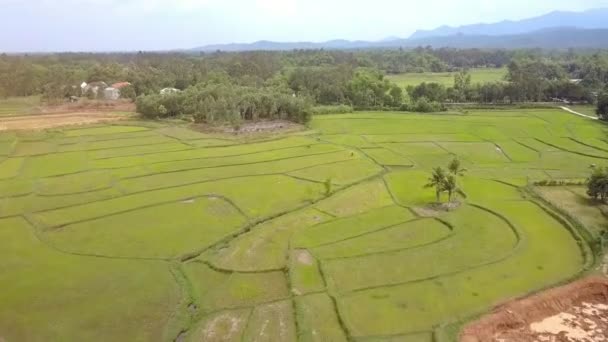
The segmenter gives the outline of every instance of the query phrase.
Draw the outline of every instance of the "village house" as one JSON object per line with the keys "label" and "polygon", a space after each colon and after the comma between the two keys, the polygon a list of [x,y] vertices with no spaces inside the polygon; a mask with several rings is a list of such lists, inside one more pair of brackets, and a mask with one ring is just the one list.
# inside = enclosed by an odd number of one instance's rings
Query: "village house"
{"label": "village house", "polygon": [[[109,86],[104,82],[93,82],[89,83],[83,82],[81,85],[82,96],[86,96],[91,92],[93,93],[95,98],[99,98],[101,94],[103,99],[108,100],[117,100],[120,98],[121,94],[120,90],[132,84],[128,82],[121,82],[115,83]],[[100,93],[101,89],[104,92]]]}
{"label": "village house", "polygon": [[181,92],[179,89],[173,88],[165,88],[160,91],[161,96],[162,95],[164,95],[173,94]]}
{"label": "village house", "polygon": [[92,83],[83,82],[81,85],[81,92],[83,96],[85,96],[89,93],[91,92],[93,93],[95,97],[99,96],[99,91],[105,89],[109,86],[104,82],[90,82]]}

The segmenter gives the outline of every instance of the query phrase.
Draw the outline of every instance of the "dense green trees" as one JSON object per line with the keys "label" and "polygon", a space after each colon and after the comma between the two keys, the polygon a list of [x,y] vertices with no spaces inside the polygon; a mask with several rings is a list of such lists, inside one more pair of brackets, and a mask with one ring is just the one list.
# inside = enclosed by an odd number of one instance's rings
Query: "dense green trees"
{"label": "dense green trees", "polygon": [[446,171],[441,167],[437,167],[432,170],[431,175],[428,180],[428,182],[425,186],[425,188],[431,188],[435,189],[436,201],[438,204],[441,200],[441,193],[445,191],[445,183],[447,175]]}
{"label": "dense green trees", "polygon": [[605,203],[608,198],[608,168],[602,167],[596,167],[587,181],[587,194],[591,197],[596,200],[600,200]]}
{"label": "dense green trees", "polygon": [[[413,49],[344,51],[300,50],[277,52],[259,52],[195,54],[177,53],[17,55],[0,55],[0,97],[40,95],[47,101],[63,101],[66,97],[78,95],[80,82],[103,81],[109,84],[119,81],[128,81],[134,86],[124,90],[124,97],[133,99],[141,95],[147,98],[138,101],[138,106],[149,116],[169,116],[181,114],[197,115],[197,120],[212,120],[216,118],[239,117],[244,120],[259,117],[299,117],[305,114],[278,114],[287,108],[294,109],[311,105],[338,106],[344,110],[355,109],[403,110],[430,112],[444,110],[444,103],[458,103],[467,102],[495,104],[536,101],[577,101],[594,102],[608,83],[608,52],[545,52],[538,50],[505,51],[501,50],[455,49],[434,49],[428,47]],[[386,74],[409,72],[439,72],[456,71],[453,85],[448,87],[435,83],[425,83],[404,90],[388,80]],[[467,68],[508,66],[508,76],[504,81],[474,84]],[[163,99],[157,95],[162,88],[176,88],[185,93]],[[271,101],[276,108],[275,113],[268,109]],[[211,91],[211,85],[224,85]],[[268,96],[277,95],[277,99],[269,100]],[[239,100],[238,104],[226,103]],[[209,91],[215,95],[204,95]],[[243,103],[254,103],[250,107]],[[189,104],[183,108],[182,102]]]}
{"label": "dense green trees", "polygon": [[273,119],[283,119],[306,124],[310,119],[312,114],[310,98],[296,96],[270,88],[259,88],[240,86],[229,84],[208,84],[189,88],[183,92],[164,95],[146,95],[138,97],[136,103],[138,112],[150,118],[159,118],[186,115],[191,115],[195,121],[208,123],[223,122],[231,122],[235,125],[244,120]]}
{"label": "dense green trees", "polygon": [[608,92],[604,92],[598,96],[596,114],[603,120],[608,120]]}
{"label": "dense green trees", "polygon": [[447,192],[448,196],[448,202],[452,202],[453,197],[455,193],[462,193],[461,189],[456,178],[464,176],[466,169],[463,168],[458,158],[454,158],[448,165],[447,172],[441,167],[437,167],[433,169],[425,188],[435,188],[436,200],[438,204],[441,200],[441,193]]}

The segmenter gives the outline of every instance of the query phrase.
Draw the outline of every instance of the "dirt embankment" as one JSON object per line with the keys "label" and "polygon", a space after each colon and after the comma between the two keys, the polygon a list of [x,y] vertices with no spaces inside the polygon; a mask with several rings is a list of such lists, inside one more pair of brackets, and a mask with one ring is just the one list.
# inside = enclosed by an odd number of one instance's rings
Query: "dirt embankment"
{"label": "dirt embankment", "polygon": [[80,125],[114,121],[126,119],[130,117],[129,115],[104,112],[88,112],[80,113],[55,114],[42,114],[26,116],[21,116],[0,118],[0,131],[11,130],[41,130],[56,127],[75,125]]}
{"label": "dirt embankment", "polygon": [[80,101],[73,103],[64,103],[56,105],[48,105],[37,108],[37,110],[34,114],[59,114],[82,113],[118,112],[136,112],[135,104],[128,100],[107,101],[97,100],[91,100],[81,99]]}
{"label": "dirt embankment", "polygon": [[493,312],[470,324],[463,329],[460,336],[460,342],[488,342],[492,341],[511,342],[597,342],[608,341],[608,278],[600,277],[591,277],[568,285],[549,290],[527,298],[507,303],[497,308]]}

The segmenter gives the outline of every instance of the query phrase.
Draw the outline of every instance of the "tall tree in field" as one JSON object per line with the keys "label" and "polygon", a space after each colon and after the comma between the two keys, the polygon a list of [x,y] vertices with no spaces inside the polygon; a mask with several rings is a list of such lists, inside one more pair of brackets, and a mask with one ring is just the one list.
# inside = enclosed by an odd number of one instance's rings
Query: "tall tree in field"
{"label": "tall tree in field", "polygon": [[462,102],[469,100],[471,91],[471,75],[468,70],[464,69],[458,73],[454,77],[454,86],[455,94],[457,97],[457,101]]}
{"label": "tall tree in field", "polygon": [[453,195],[460,190],[457,183],[456,176],[452,174],[448,174],[444,179],[443,189],[448,193],[448,202],[452,202]]}
{"label": "tall tree in field", "polygon": [[608,169],[603,167],[599,167],[594,169],[591,175],[587,181],[587,194],[591,197],[596,200],[600,200],[604,203],[608,197]]}
{"label": "tall tree in field", "polygon": [[440,196],[444,189],[446,177],[446,173],[442,167],[436,167],[432,172],[431,176],[428,180],[428,182],[425,186],[425,188],[435,188],[437,202],[439,203],[441,200]]}
{"label": "tall tree in field", "polygon": [[608,120],[608,92],[605,92],[599,96],[598,99],[597,107],[596,112],[600,119],[604,120]]}
{"label": "tall tree in field", "polygon": [[458,158],[454,158],[448,165],[448,169],[451,174],[455,176],[464,176],[465,172],[467,171],[466,169],[462,167],[460,160]]}
{"label": "tall tree in field", "polygon": [[446,178],[444,187],[448,194],[450,203],[454,193],[458,192],[462,193],[457,181],[457,177],[463,177],[467,169],[463,168],[461,163],[458,158],[454,158],[448,165],[448,170],[450,174]]}

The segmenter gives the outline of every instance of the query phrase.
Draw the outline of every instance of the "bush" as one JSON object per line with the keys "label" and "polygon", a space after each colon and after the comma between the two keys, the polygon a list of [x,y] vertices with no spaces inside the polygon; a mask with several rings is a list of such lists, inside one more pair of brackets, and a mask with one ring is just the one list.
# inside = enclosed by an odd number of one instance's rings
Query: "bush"
{"label": "bush", "polygon": [[135,89],[133,85],[129,85],[120,89],[120,97],[125,99],[129,99],[133,101],[135,101],[137,96],[136,95]]}
{"label": "bush", "polygon": [[428,113],[435,112],[445,111],[446,110],[445,106],[438,102],[433,101],[429,101],[426,97],[421,97],[413,103],[414,104],[410,106],[410,110],[416,112]]}
{"label": "bush", "polygon": [[181,115],[191,115],[196,122],[212,123],[217,122],[227,122],[231,123],[249,120],[268,119],[282,119],[304,124],[309,122],[312,117],[311,104],[309,98],[297,97],[271,89],[226,85],[203,85],[196,87],[192,87],[183,92],[163,95],[150,95],[138,97],[136,101],[137,111],[144,116],[150,118],[158,118],[173,117]]}
{"label": "bush", "polygon": [[352,113],[354,110],[352,106],[344,105],[328,105],[326,106],[316,106],[311,108],[312,114],[315,115],[340,114],[345,114]]}

